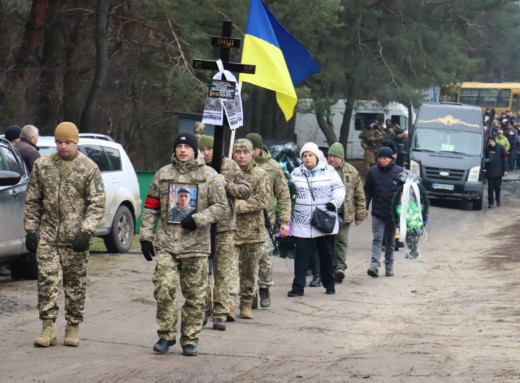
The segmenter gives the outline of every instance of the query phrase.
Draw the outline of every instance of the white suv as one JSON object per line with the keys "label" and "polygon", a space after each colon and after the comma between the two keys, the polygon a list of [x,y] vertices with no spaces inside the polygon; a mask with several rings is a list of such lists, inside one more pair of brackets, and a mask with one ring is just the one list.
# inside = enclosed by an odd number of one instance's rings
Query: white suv
{"label": "white suv", "polygon": [[[137,176],[133,166],[123,147],[108,136],[99,134],[80,134],[80,140],[78,146],[79,151],[91,158],[100,168],[106,191],[105,213],[96,231],[95,235],[103,239],[108,251],[112,253],[123,252],[129,252],[134,238],[136,223],[141,211],[141,203],[139,187]],[[57,151],[54,136],[40,136],[37,145],[42,156]]]}

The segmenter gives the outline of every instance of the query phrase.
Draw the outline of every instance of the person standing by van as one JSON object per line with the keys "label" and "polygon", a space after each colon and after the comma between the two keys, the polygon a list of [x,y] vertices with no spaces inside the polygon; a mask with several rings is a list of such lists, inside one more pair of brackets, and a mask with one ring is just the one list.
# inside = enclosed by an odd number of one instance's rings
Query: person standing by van
{"label": "person standing by van", "polygon": [[377,163],[377,154],[380,147],[381,147],[385,137],[384,129],[378,121],[375,121],[364,128],[359,137],[361,140],[361,145],[364,149],[365,169],[367,173],[372,166]]}
{"label": "person standing by van", "polygon": [[378,163],[370,168],[364,187],[366,202],[366,207],[365,218],[368,218],[370,204],[372,201],[372,228],[373,234],[372,253],[370,267],[367,271],[368,275],[375,278],[379,276],[378,270],[380,265],[380,261],[383,239],[385,240],[385,275],[390,277],[394,275],[393,267],[396,226],[392,219],[391,205],[394,194],[402,183],[400,176],[404,169],[393,162],[393,152],[391,148],[385,146],[379,149],[378,154]]}
{"label": "person standing by van", "polygon": [[502,177],[508,175],[508,161],[507,154],[504,147],[491,138],[489,138],[487,147],[486,148],[486,161],[485,170],[488,183],[488,208],[493,208],[494,199],[496,199],[497,206],[501,206],[500,193],[501,191]]}

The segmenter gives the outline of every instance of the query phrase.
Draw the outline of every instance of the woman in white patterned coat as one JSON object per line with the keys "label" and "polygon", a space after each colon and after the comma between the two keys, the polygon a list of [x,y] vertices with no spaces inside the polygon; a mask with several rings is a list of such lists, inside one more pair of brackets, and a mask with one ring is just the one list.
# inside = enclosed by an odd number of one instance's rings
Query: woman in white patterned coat
{"label": "woman in white patterned coat", "polygon": [[[299,152],[303,163],[291,173],[291,179],[296,187],[296,193],[294,206],[292,214],[292,229],[296,242],[296,249],[294,265],[294,277],[292,288],[288,293],[288,297],[303,296],[306,279],[307,266],[313,252],[317,250],[319,254],[321,279],[327,294],[335,294],[334,269],[333,265],[335,238],[339,228],[339,224],[336,212],[342,205],[346,194],[345,187],[335,169],[327,163],[324,159],[320,159],[320,151],[315,143],[306,143]],[[320,231],[311,225],[311,218],[316,208],[326,211],[336,217],[335,229],[329,234]]]}

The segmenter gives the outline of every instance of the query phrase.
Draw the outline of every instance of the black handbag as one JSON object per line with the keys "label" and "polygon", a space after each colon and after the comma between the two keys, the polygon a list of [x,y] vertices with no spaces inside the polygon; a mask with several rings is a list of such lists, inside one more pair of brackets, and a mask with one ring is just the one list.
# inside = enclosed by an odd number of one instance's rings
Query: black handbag
{"label": "black handbag", "polygon": [[313,213],[311,220],[311,225],[317,229],[325,233],[329,234],[333,232],[335,225],[336,221],[336,217],[331,216],[330,214],[316,207]]}
{"label": "black handbag", "polygon": [[[336,216],[334,212],[334,215],[320,209],[316,206],[311,218],[311,225],[315,228],[324,233],[328,234],[333,233],[336,221]],[[311,197],[314,202],[314,196],[312,192],[312,189],[308,180],[307,176],[305,175],[308,184]]]}

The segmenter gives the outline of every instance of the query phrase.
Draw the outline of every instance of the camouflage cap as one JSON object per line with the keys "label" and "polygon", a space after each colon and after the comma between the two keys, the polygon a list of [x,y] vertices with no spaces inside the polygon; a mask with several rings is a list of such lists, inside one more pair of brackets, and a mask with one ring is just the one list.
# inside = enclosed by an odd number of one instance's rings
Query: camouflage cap
{"label": "camouflage cap", "polygon": [[176,194],[178,194],[182,192],[188,193],[188,194],[190,193],[190,189],[188,185],[185,185],[177,187],[176,192]]}
{"label": "camouflage cap", "polygon": [[249,153],[253,153],[253,145],[250,140],[243,138],[241,139],[236,140],[233,146],[233,152],[237,150],[245,150],[249,152]]}

